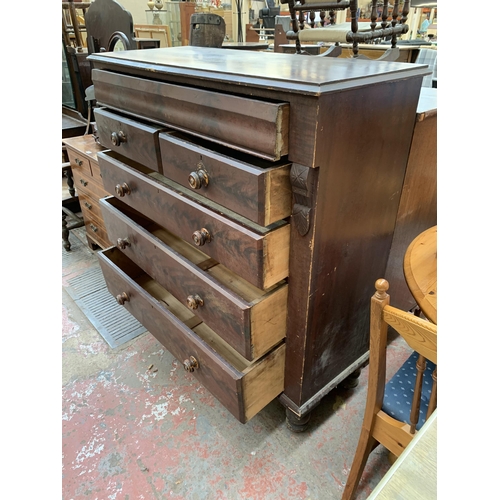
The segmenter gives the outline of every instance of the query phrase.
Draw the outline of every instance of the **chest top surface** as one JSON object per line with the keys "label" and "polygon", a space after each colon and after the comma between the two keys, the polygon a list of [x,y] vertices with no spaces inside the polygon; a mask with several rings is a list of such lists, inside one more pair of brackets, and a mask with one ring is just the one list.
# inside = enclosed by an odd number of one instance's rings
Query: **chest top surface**
{"label": "chest top surface", "polygon": [[184,46],[180,47],[102,53],[89,56],[96,68],[117,70],[125,72],[140,72],[159,79],[166,78],[170,75],[225,82],[246,86],[255,86],[311,94],[316,94],[362,86],[373,83],[402,79],[430,74],[427,65],[357,59],[312,57],[270,52],[244,52],[236,50],[199,47]]}
{"label": "chest top surface", "polygon": [[90,160],[97,162],[97,153],[104,150],[104,148],[96,142],[94,136],[91,134],[64,139],[63,138],[63,143],[84,155]]}

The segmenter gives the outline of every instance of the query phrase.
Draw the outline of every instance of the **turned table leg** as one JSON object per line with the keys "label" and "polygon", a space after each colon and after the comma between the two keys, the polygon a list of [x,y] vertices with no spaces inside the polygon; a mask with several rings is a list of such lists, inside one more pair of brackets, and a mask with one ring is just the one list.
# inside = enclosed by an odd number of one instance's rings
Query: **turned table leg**
{"label": "turned table leg", "polygon": [[71,168],[68,168],[65,173],[67,180],[67,184],[69,193],[71,197],[74,197],[76,192],[74,186],[74,181]]}
{"label": "turned table leg", "polygon": [[66,215],[63,211],[62,216],[62,233],[63,245],[66,251],[70,251],[71,245],[69,241],[69,233],[68,224],[66,219]]}

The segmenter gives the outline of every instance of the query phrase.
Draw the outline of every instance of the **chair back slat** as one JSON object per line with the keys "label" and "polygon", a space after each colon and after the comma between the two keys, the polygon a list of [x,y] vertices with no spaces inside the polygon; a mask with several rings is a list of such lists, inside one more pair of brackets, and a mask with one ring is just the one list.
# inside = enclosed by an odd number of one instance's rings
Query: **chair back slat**
{"label": "chair back slat", "polygon": [[433,385],[432,387],[426,419],[427,420],[437,407],[437,366],[433,373],[432,377],[433,381]]}
{"label": "chair back slat", "polygon": [[[399,10],[400,0],[394,0],[393,11],[389,16],[389,0],[383,0],[383,10],[379,12],[380,0],[372,0],[371,29],[360,33],[358,25],[358,0],[279,0],[283,4],[288,3],[291,22],[291,30],[287,31],[287,39],[296,41],[297,54],[305,53],[301,47],[302,34],[307,23],[312,29],[321,29],[320,37],[321,41],[339,44],[340,34],[329,27],[325,28],[326,11],[328,10],[330,25],[336,26],[336,12],[340,10],[349,10],[351,18],[349,28],[344,31],[341,41],[351,43],[354,57],[358,57],[358,43],[373,43],[390,38],[391,42],[391,48],[395,50],[398,37],[408,32],[409,27],[406,23],[407,17],[410,10],[410,0],[404,0],[403,9],[401,15]],[[316,11],[320,11],[320,16],[316,22]],[[315,27],[317,21],[321,28]],[[305,22],[308,17],[310,22]]]}
{"label": "chair back slat", "polygon": [[402,311],[391,306],[386,306],[383,310],[383,318],[385,322],[396,330],[405,340],[411,348],[437,365],[437,326],[430,322],[417,317],[413,314]]}
{"label": "chair back slat", "polygon": [[410,433],[414,435],[416,428],[419,419],[420,409],[420,404],[422,395],[423,377],[427,362],[424,356],[420,354],[417,360],[416,365],[417,372],[415,382],[414,390],[414,394],[411,407],[410,416]]}

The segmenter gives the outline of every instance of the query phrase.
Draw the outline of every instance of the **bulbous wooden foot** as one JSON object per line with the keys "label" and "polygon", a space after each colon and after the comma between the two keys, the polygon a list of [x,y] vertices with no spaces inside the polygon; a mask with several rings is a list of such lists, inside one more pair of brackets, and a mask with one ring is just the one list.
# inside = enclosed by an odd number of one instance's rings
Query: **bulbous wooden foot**
{"label": "bulbous wooden foot", "polygon": [[359,368],[352,373],[338,385],[342,388],[345,389],[352,389],[356,387],[359,383],[359,378],[361,373],[361,369]]}
{"label": "bulbous wooden foot", "polygon": [[309,413],[300,417],[299,417],[287,407],[286,412],[286,423],[288,428],[292,431],[298,433],[303,432],[307,430],[311,414]]}

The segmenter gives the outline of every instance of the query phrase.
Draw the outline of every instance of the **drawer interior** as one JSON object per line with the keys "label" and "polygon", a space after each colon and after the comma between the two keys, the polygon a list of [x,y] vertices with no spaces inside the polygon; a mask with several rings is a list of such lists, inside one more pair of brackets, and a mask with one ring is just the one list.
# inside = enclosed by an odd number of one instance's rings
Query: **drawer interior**
{"label": "drawer interior", "polygon": [[267,226],[261,226],[229,209],[218,204],[194,192],[169,179],[163,175],[145,166],[127,158],[113,151],[109,150],[104,153],[102,153],[103,157],[108,157],[122,163],[140,173],[149,177],[182,195],[205,207],[230,219],[260,235],[265,235],[276,229],[287,225],[289,221],[283,220],[277,221]]}
{"label": "drawer interior", "polygon": [[273,162],[248,154],[244,152],[232,149],[223,145],[219,144],[194,136],[182,132],[171,130],[173,131],[169,131],[169,135],[186,142],[216,153],[222,156],[233,159],[248,165],[249,168],[255,168],[261,170],[265,170],[289,163],[288,156],[283,156],[278,160]]}
{"label": "drawer interior", "polygon": [[118,267],[125,274],[140,287],[160,303],[172,314],[189,328],[218,354],[237,370],[243,374],[250,370],[254,363],[247,360],[222,339],[211,329],[198,318],[192,311],[179,301],[162,286],[148,275],[125,255],[120,252],[109,252],[105,251],[105,256]]}

